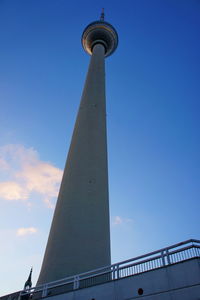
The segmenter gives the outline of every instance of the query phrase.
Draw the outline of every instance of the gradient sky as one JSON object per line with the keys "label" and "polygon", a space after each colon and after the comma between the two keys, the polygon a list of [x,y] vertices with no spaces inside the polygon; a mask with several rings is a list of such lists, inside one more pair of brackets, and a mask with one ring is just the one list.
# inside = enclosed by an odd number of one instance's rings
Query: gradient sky
{"label": "gradient sky", "polygon": [[119,35],[119,45],[117,51],[106,60],[107,109],[110,199],[112,262],[123,260],[191,238],[199,238],[200,150],[200,120],[199,115],[200,103],[200,43],[199,39],[200,21],[200,0],[140,0],[108,1],[24,0],[0,0],[0,188],[0,295],[22,289],[33,265],[33,286],[36,283],[45,248],[57,194],[77,112],[90,57],[82,49],[80,40],[83,29],[91,22],[99,18],[101,7],[105,8],[106,20],[116,27]]}

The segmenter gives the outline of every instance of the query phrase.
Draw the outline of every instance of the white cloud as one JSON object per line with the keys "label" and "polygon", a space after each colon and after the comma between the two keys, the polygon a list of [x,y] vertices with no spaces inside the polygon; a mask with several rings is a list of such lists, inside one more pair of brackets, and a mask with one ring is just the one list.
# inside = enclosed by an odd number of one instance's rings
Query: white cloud
{"label": "white cloud", "polygon": [[33,234],[37,233],[37,228],[33,227],[24,228],[22,227],[23,228],[18,228],[17,231],[17,236],[24,236]]}
{"label": "white cloud", "polygon": [[[0,166],[3,165],[4,166],[4,180],[0,180],[0,198],[7,200],[29,200],[27,203],[30,207],[30,198],[32,193],[36,193],[39,195],[49,208],[53,208],[52,199],[57,197],[58,191],[60,184],[62,176],[62,170],[53,166],[52,164],[40,160],[37,151],[32,148],[26,148],[22,145],[6,145],[0,148]],[[2,172],[1,177],[3,176]]]}
{"label": "white cloud", "polygon": [[125,223],[129,223],[132,222],[132,219],[128,218],[123,218],[119,216],[116,216],[112,218],[112,225],[115,226],[120,225]]}
{"label": "white cloud", "polygon": [[118,225],[122,223],[122,218],[118,216],[115,216],[113,219],[113,225]]}
{"label": "white cloud", "polygon": [[6,182],[0,182],[0,197],[5,199],[8,200],[24,200],[28,198],[28,192],[21,186],[17,183],[12,181],[8,181]]}

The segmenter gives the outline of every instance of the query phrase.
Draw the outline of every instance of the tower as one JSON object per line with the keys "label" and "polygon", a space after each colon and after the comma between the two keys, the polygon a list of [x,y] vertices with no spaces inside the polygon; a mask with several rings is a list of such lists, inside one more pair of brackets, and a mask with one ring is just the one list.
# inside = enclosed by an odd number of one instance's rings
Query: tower
{"label": "tower", "polygon": [[91,55],[89,67],[84,87],[67,159],[52,223],[41,270],[37,284],[41,284],[102,267],[110,264],[110,240],[109,217],[108,180],[107,154],[106,123],[105,82],[105,58],[113,53],[117,47],[118,41],[117,33],[113,26],[104,21],[104,12],[102,11],[100,20],[90,23],[85,29],[82,36],[82,45],[86,52]]}

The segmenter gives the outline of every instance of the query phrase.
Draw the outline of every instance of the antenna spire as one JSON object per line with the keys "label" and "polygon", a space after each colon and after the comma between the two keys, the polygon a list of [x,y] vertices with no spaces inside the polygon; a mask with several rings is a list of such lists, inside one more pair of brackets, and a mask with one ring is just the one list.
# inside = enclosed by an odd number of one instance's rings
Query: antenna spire
{"label": "antenna spire", "polygon": [[100,21],[104,21],[105,14],[104,13],[104,8],[102,8],[101,16],[100,17]]}

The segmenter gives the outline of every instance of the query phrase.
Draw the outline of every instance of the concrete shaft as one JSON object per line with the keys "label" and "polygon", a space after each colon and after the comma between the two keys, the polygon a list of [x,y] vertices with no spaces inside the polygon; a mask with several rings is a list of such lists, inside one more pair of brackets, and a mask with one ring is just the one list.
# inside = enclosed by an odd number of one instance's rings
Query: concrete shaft
{"label": "concrete shaft", "polygon": [[105,266],[110,264],[110,240],[109,217],[108,186],[107,153],[106,124],[105,81],[104,48],[101,44],[94,45],[94,47],[78,113],[62,181],[54,215],[44,258],[39,278],[37,284],[45,283]]}

